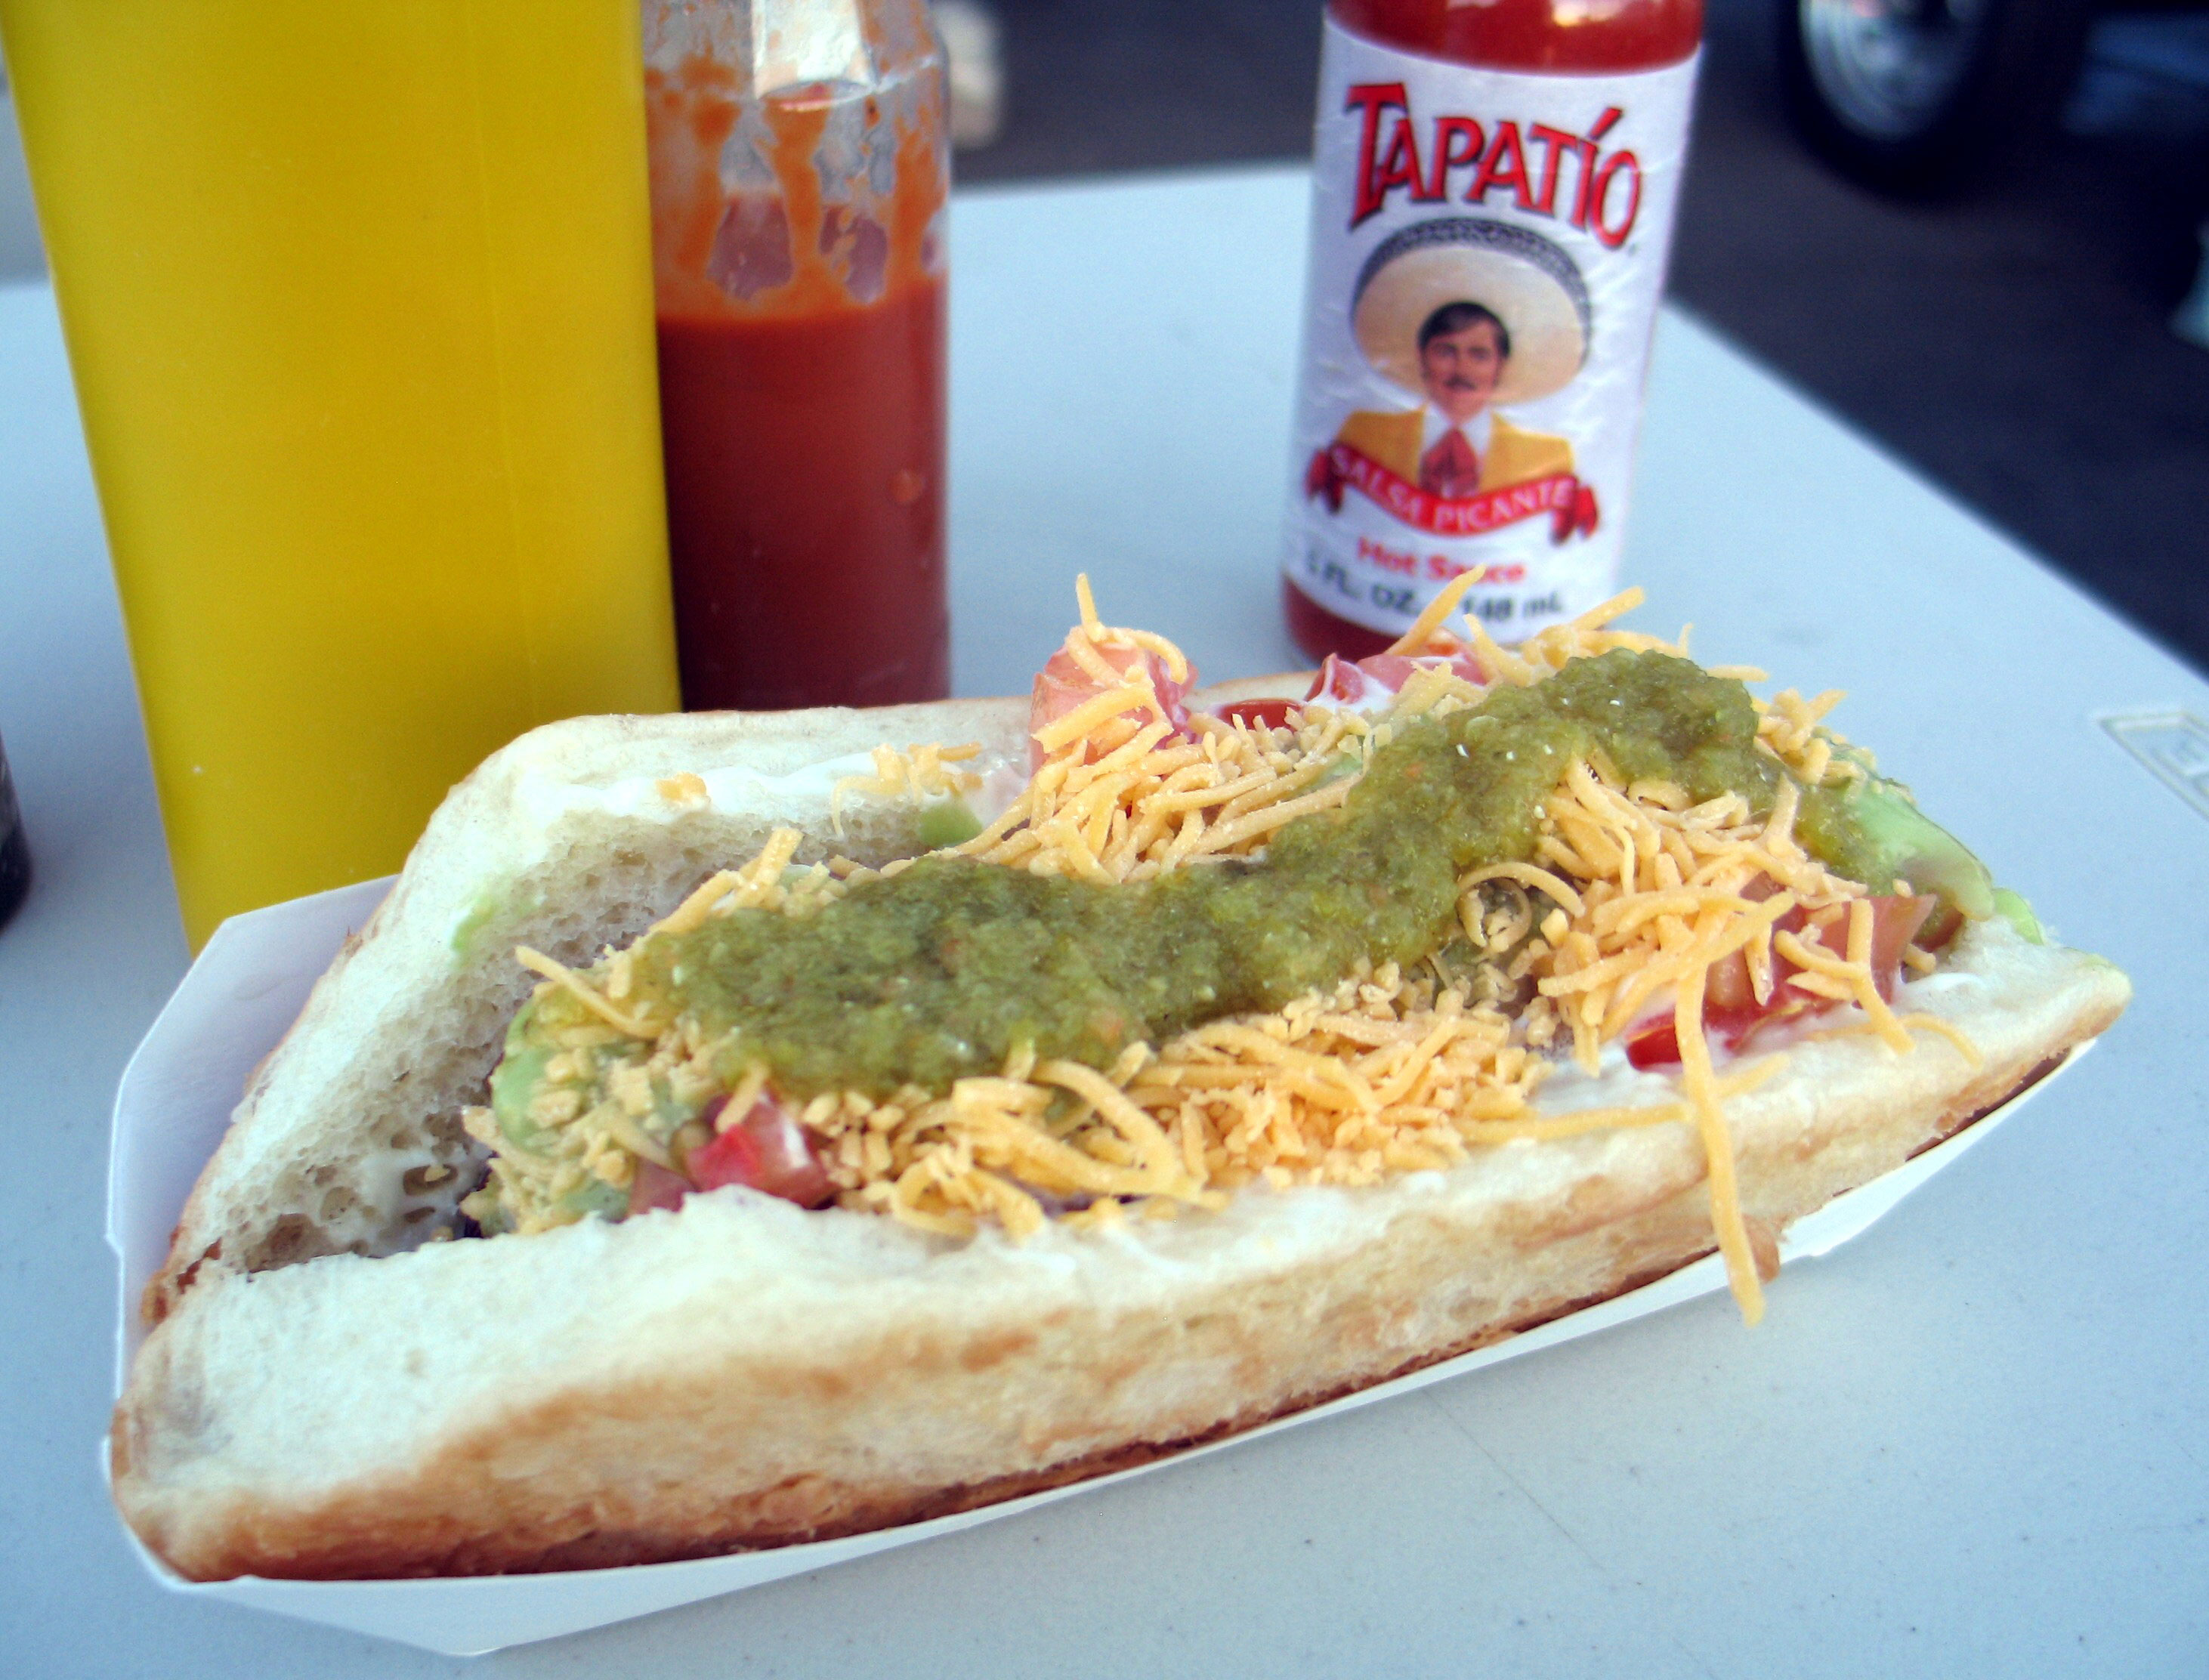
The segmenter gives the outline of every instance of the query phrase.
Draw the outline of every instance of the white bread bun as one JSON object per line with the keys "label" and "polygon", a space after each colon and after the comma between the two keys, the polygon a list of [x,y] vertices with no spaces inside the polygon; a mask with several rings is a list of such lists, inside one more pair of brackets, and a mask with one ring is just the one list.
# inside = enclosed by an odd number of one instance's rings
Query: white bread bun
{"label": "white bread bun", "polygon": [[[999,700],[856,710],[584,718],[539,728],[500,750],[455,787],[434,815],[389,896],[318,984],[290,1035],[253,1077],[226,1137],[184,1209],[168,1264],[148,1288],[147,1312],[157,1319],[172,1308],[181,1287],[210,1270],[257,1272],[334,1253],[384,1255],[413,1247],[449,1221],[481,1156],[460,1127],[460,1110],[479,1100],[510,1018],[538,981],[511,956],[524,943],[572,965],[641,934],[718,867],[754,853],[779,822],[805,828],[808,861],[834,851],[876,864],[918,850],[911,804],[852,799],[840,839],[832,833],[830,803],[836,774],[864,773],[849,760],[883,744],[978,742],[986,754],[1025,765],[1026,702]],[[658,782],[684,774],[709,776],[709,801],[662,795]]]}
{"label": "white bread bun", "polygon": [[[1478,1150],[1465,1165],[1357,1189],[1242,1190],[1223,1213],[1090,1233],[1050,1226],[1022,1245],[992,1232],[960,1245],[862,1213],[814,1213],[735,1188],[617,1225],[592,1220],[525,1238],[421,1243],[455,1192],[414,1169],[468,1163],[453,1116],[479,1097],[508,1016],[533,982],[510,964],[517,941],[577,962],[648,925],[713,868],[754,850],[777,822],[826,834],[830,779],[804,768],[882,743],[969,740],[1024,762],[1024,704],[1002,701],[858,714],[586,720],[537,732],[485,763],[438,812],[394,892],[259,1074],[189,1208],[111,1437],[115,1496],[133,1528],[186,1575],[370,1576],[561,1568],[659,1560],[876,1528],[1098,1472],[1308,1406],[1634,1286],[1712,1249],[1704,1154],[1689,1128],[1672,1124]],[[1939,972],[1905,987],[1899,1006],[1950,1021],[1980,1048],[1980,1067],[1934,1034],[1899,1057],[1869,1037],[1797,1043],[1780,1078],[1728,1104],[1745,1212],[1764,1237],[1987,1111],[2117,1016],[2130,988],[2098,958],[2025,942],[2000,921],[1975,924]],[[853,819],[836,848],[865,859],[912,848],[909,824],[887,803]],[[713,803],[660,811],[644,797],[658,778],[719,770]],[[1622,1099],[1671,1100],[1670,1081],[1647,1075]]]}
{"label": "white bread bun", "polygon": [[[183,1212],[168,1262],[147,1287],[147,1316],[165,1316],[187,1285],[211,1270],[258,1272],[335,1253],[382,1255],[413,1248],[450,1222],[482,1159],[460,1124],[460,1109],[480,1101],[509,1021],[538,981],[511,957],[521,943],[574,966],[641,934],[717,869],[755,853],[775,826],[799,826],[808,835],[800,862],[840,853],[874,865],[918,851],[914,805],[901,799],[847,798],[839,835],[830,809],[837,778],[867,772],[866,756],[877,745],[978,744],[984,762],[1026,767],[1028,701],[1006,698],[874,708],[582,718],[544,726],[517,738],[457,785],[433,816],[389,896],[319,982],[288,1037],[251,1079],[229,1130]],[[1201,708],[1270,694],[1303,695],[1305,674],[1243,679],[1193,695]],[[689,775],[707,783],[707,801],[660,792],[662,780]]]}

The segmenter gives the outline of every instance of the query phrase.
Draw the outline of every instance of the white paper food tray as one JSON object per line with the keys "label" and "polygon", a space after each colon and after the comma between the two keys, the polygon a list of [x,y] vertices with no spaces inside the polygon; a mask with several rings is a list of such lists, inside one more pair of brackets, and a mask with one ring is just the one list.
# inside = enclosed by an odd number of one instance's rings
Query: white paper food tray
{"label": "white paper food tray", "polygon": [[[1484,1348],[1241,1434],[1130,1469],[949,1516],[848,1538],[701,1560],[607,1569],[449,1580],[316,1582],[245,1578],[208,1584],[185,1581],[141,1545],[138,1554],[158,1582],[176,1593],[244,1605],[454,1655],[478,1654],[639,1617],[970,1526],[1399,1394],[1615,1325],[1726,1286],[1721,1261],[1714,1255],[1658,1282]],[[273,906],[226,921],[206,947],[129,1063],[117,1096],[111,1155],[107,1234],[120,1262],[116,1388],[118,1397],[144,1329],[138,1307],[145,1286],[164,1262],[173,1229],[193,1183],[220,1140],[250,1071],[278,1043],[346,937],[364,924],[388,888],[387,878]],[[1954,1137],[1796,1223],[1781,1246],[1785,1261],[1823,1254],[1861,1231],[1981,1139],[2039,1086],[2036,1085]]]}

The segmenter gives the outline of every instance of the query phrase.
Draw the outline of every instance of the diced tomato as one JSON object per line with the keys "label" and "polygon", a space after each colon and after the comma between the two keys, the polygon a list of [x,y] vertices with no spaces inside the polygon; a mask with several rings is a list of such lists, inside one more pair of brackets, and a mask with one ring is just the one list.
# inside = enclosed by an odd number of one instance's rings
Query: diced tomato
{"label": "diced tomato", "polygon": [[1681,1059],[1674,1020],[1667,1017],[1651,1023],[1629,1035],[1626,1042],[1626,1052],[1630,1064],[1637,1069],[1645,1070],[1678,1063]]}
{"label": "diced tomato", "polygon": [[[1869,963],[1875,986],[1882,1000],[1891,1000],[1898,978],[1902,952],[1932,913],[1938,901],[1931,895],[1875,895],[1869,900],[1874,916]],[[1849,918],[1845,915],[1833,919],[1815,933],[1815,942],[1839,956],[1846,957],[1849,938]],[[1775,924],[1776,929],[1804,933],[1808,918],[1796,910]],[[1797,972],[1782,959],[1775,959],[1775,976]],[[1808,999],[1815,996],[1797,991],[1796,996]],[[1776,980],[1775,995],[1781,989]]]}
{"label": "diced tomato", "polygon": [[[1755,1037],[1783,1021],[1834,1007],[1833,1001],[1792,984],[1801,969],[1775,951],[1770,996],[1761,1003],[1755,998],[1745,955],[1737,953],[1712,966],[1706,977],[1703,1024],[1706,1033],[1727,1049],[1739,1051]],[[1869,965],[1876,990],[1883,1000],[1893,999],[1903,951],[1932,912],[1937,900],[1927,895],[1881,895],[1869,899],[1874,916]],[[1668,1015],[1630,1031],[1625,1045],[1630,1064],[1642,1070],[1680,1061],[1675,1021]],[[1812,931],[1806,913],[1795,907],[1774,922],[1774,933],[1791,932],[1845,958],[1848,945],[1848,917],[1844,915]],[[1761,877],[1743,895],[1758,901],[1770,895],[1773,888]]]}
{"label": "diced tomato", "polygon": [[1411,656],[1386,653],[1349,663],[1331,653],[1324,662],[1306,696],[1307,700],[1327,699],[1338,705],[1355,707],[1386,701],[1399,692],[1417,669],[1445,667],[1477,686],[1484,683],[1484,672],[1470,650],[1456,647],[1453,652]]}
{"label": "diced tomato", "polygon": [[771,1096],[763,1096],[739,1123],[719,1131],[711,1141],[690,1152],[685,1163],[693,1183],[701,1191],[739,1183],[811,1208],[832,1199],[834,1187],[814,1152],[811,1136],[788,1111]]}
{"label": "diced tomato", "polygon": [[[1031,736],[1105,691],[1104,686],[1062,648],[1053,654],[1033,683],[1029,725]],[[1195,669],[1189,669],[1185,683],[1173,680],[1162,657],[1147,649],[1105,647],[1097,649],[1107,664],[1123,675],[1146,666],[1155,694],[1176,736],[1190,733],[1184,696],[1195,680]],[[1040,744],[1031,739],[1031,767],[1040,764],[1045,755]],[[1141,717],[1138,710],[1120,715]]]}
{"label": "diced tomato", "polygon": [[638,1159],[630,1188],[628,1213],[631,1216],[654,1210],[673,1211],[680,1207],[691,1188],[689,1181],[681,1175],[649,1160]]}
{"label": "diced tomato", "polygon": [[1272,729],[1287,726],[1291,712],[1301,710],[1301,702],[1290,699],[1274,698],[1233,702],[1218,708],[1217,714],[1231,723],[1238,723],[1247,727]]}
{"label": "diced tomato", "polygon": [[1445,631],[1430,636],[1423,658],[1444,659],[1456,673],[1477,686],[1484,686],[1489,680],[1472,647]]}
{"label": "diced tomato", "polygon": [[1923,930],[1940,904],[1937,898],[1930,894],[1882,896],[1873,900],[1875,917],[1872,937],[1871,966],[1881,999],[1891,1001],[1899,977],[1903,951]]}
{"label": "diced tomato", "polygon": [[1358,660],[1357,667],[1371,683],[1392,694],[1399,693],[1424,661],[1397,654],[1383,653]]}
{"label": "diced tomato", "polygon": [[720,1133],[707,1143],[690,1151],[685,1161],[693,1182],[701,1190],[708,1190],[732,1183],[759,1189],[765,1176],[765,1167],[759,1146],[743,1125],[739,1124]]}
{"label": "diced tomato", "polygon": [[1366,675],[1355,663],[1346,662],[1331,653],[1327,657],[1306,695],[1307,701],[1325,698],[1340,704],[1355,704],[1365,697],[1369,685]]}

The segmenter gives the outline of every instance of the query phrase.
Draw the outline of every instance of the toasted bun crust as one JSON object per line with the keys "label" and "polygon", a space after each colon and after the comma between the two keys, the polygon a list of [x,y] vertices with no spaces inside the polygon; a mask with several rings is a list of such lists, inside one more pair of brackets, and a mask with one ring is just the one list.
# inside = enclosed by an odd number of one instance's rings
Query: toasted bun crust
{"label": "toasted bun crust", "polygon": [[[1009,702],[882,712],[585,721],[527,736],[455,790],[361,942],[340,960],[254,1087],[192,1201],[111,1438],[115,1496],[134,1529],[185,1575],[382,1576],[542,1569],[656,1561],[835,1535],[932,1515],[1103,1472],[1283,1415],[1491,1340],[1673,1270],[1712,1247],[1701,1150],[1684,1125],[1489,1148],[1451,1172],[1409,1175],[1367,1189],[1244,1190],[1224,1213],[1092,1234],[1050,1227],[1022,1246],[992,1233],[954,1245],[870,1214],[810,1213],[735,1188],[618,1225],[592,1221],[527,1238],[415,1244],[393,1161],[465,1161],[447,1117],[476,1096],[521,986],[505,972],[516,938],[575,960],[648,924],[714,866],[755,846],[778,820],[826,829],[827,788],[785,781],[744,808],[625,817],[553,794],[728,765],[777,775],[881,742],[972,739],[1018,758],[1024,709]],[[1746,1213],[1766,1237],[1971,1122],[2116,1019],[2130,988],[2100,959],[2025,942],[2000,923],[1974,925],[1941,972],[1905,988],[1903,1003],[1962,1027],[1984,1055],[1979,1068],[1932,1034],[1900,1057],[1865,1036],[1797,1044],[1782,1077],[1729,1104]],[[852,856],[890,856],[912,840],[887,804],[840,845]]]}

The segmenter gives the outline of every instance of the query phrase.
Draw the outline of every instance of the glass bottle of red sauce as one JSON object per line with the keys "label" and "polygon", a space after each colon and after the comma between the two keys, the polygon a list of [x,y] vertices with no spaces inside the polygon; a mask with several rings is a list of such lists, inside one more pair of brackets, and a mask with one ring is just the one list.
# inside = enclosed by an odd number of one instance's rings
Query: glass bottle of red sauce
{"label": "glass bottle of red sauce", "polygon": [[1514,641],[1594,605],[1614,590],[1647,358],[1682,167],[1702,22],[1702,0],[1331,0],[1327,10],[1315,148],[1314,213],[1283,590],[1291,631],[1308,654],[1363,658],[1394,641],[1444,584],[1470,570],[1477,575],[1465,604],[1500,641]]}
{"label": "glass bottle of red sauce", "polygon": [[944,568],[945,316],[942,216],[948,184],[948,97],[943,60],[923,0],[644,0],[659,377],[673,582],[683,702],[690,709],[882,704],[942,697],[948,690],[948,627]]}

